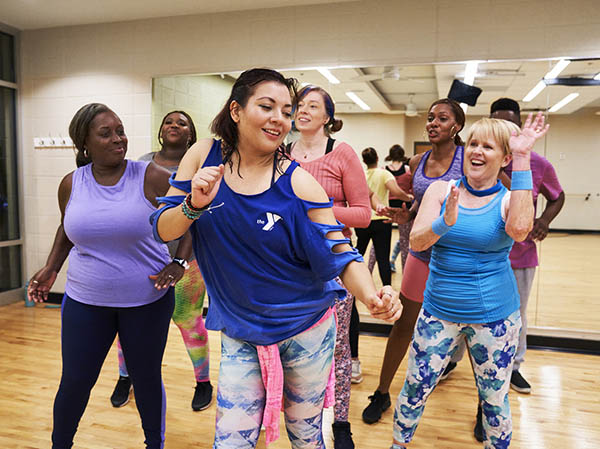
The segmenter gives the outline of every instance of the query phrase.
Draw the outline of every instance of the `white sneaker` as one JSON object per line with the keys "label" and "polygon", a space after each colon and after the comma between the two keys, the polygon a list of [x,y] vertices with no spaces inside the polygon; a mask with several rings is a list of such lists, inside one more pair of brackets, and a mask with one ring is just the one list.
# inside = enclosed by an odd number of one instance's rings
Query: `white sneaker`
{"label": "white sneaker", "polygon": [[353,359],[352,362],[352,366],[351,383],[355,383],[356,384],[360,383],[364,380],[363,379],[360,361],[358,360]]}

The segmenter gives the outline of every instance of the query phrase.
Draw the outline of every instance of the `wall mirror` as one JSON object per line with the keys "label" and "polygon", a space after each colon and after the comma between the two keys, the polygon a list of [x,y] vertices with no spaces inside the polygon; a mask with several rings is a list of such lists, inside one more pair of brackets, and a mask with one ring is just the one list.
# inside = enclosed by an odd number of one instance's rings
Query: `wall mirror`
{"label": "wall mirror", "polygon": [[[323,69],[283,70],[285,76],[293,76],[303,83],[321,85],[331,94],[336,104],[336,115],[344,121],[343,129],[334,136],[349,143],[358,153],[368,145],[376,148],[382,162],[390,146],[397,143],[402,144],[408,155],[412,155],[415,148],[426,148],[427,140],[424,130],[428,106],[435,100],[446,96],[454,78],[482,88],[476,106],[467,108],[467,123],[461,135],[466,138],[466,129],[478,118],[489,115],[490,104],[501,96],[519,100],[523,114],[540,110],[546,111],[551,128],[549,134],[535,146],[535,151],[549,160],[554,167],[565,194],[565,205],[550,227],[551,231],[545,239],[537,245],[539,263],[529,300],[528,313],[530,334],[600,340],[600,279],[597,274],[600,257],[600,178],[596,172],[600,162],[600,59],[556,60],[510,61],[413,65],[393,65],[374,67],[348,67]],[[190,113],[196,124],[199,137],[209,137],[209,123],[225,101],[238,73],[158,77],[153,80],[152,133],[156,136],[163,114],[174,109],[183,109]],[[393,285],[399,289],[402,274],[398,263],[398,270],[393,277]],[[545,206],[545,199],[540,195],[537,206],[538,217]],[[360,320],[371,321],[363,307]],[[380,283],[376,268],[373,277]],[[394,232],[392,243],[398,238]]]}

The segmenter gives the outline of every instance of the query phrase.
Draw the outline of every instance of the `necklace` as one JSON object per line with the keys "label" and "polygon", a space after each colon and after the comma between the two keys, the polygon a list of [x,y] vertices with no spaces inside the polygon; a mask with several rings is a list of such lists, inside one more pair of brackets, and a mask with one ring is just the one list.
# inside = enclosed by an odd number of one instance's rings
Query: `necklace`
{"label": "necklace", "polygon": [[500,180],[493,186],[487,189],[481,190],[477,190],[470,186],[467,180],[466,176],[463,176],[461,180],[466,189],[472,194],[479,197],[489,196],[497,192],[502,188],[502,184]]}

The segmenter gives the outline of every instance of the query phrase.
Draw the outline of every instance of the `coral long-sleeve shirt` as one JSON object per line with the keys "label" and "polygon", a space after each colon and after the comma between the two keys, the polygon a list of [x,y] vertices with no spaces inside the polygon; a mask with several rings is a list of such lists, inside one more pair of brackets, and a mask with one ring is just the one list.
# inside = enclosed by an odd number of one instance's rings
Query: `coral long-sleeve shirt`
{"label": "coral long-sleeve shirt", "polygon": [[333,211],[336,219],[346,226],[343,232],[347,238],[351,235],[350,227],[356,227],[365,228],[369,226],[371,218],[371,210],[369,192],[363,167],[354,149],[346,143],[340,142],[332,151],[317,159],[307,162],[298,161],[302,167],[306,170],[319,182],[326,192],[329,198],[333,198]]}

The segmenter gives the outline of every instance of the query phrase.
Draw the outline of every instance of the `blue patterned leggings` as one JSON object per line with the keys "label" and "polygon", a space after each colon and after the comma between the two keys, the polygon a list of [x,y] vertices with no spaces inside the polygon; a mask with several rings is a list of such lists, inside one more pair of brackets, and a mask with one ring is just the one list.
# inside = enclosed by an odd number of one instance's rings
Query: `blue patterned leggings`
{"label": "blue patterned leggings", "polygon": [[[333,360],[336,335],[335,318],[332,316],[322,323],[295,336],[278,343],[284,375],[283,403],[287,433],[293,449],[325,449],[322,433],[322,415],[325,392]],[[260,369],[256,347],[247,342],[231,338],[221,333],[222,352],[218,385],[216,427],[213,449],[247,449],[255,447],[259,436],[266,396]]]}
{"label": "blue patterned leggings", "polygon": [[451,357],[457,349],[461,340],[465,339],[471,359],[476,383],[483,410],[484,445],[486,449],[504,449],[510,445],[512,433],[512,424],[508,394],[514,357],[518,343],[521,324],[519,309],[512,313],[508,318],[485,324],[475,324],[455,323],[436,318],[422,309],[418,318],[410,348],[407,372],[403,388],[397,399],[394,416],[394,437],[397,441],[407,443],[411,441],[423,412],[427,399],[434,389]]}

